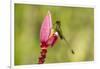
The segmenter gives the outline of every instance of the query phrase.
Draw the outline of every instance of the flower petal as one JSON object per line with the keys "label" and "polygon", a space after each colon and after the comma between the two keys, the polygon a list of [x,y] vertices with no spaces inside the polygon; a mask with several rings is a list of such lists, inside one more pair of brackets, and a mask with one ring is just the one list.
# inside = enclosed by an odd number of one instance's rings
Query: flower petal
{"label": "flower petal", "polygon": [[51,14],[49,10],[48,13],[45,17],[40,30],[40,41],[42,42],[46,42],[48,39],[51,32],[52,25]]}

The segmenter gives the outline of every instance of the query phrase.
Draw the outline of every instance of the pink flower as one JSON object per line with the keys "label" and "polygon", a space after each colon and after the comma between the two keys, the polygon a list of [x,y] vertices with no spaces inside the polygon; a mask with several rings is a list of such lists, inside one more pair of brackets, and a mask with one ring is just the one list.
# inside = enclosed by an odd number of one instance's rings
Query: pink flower
{"label": "pink flower", "polygon": [[[43,21],[40,31],[40,36],[41,48],[45,48],[49,46],[47,45],[49,45],[53,46],[57,39],[58,35],[57,31],[56,33],[54,32],[55,31],[51,32],[52,27],[52,23],[51,14],[49,10]],[[52,34],[50,33],[54,33]]]}
{"label": "pink flower", "polygon": [[41,64],[43,64],[45,60],[47,51],[47,47],[49,46],[53,46],[56,41],[58,37],[58,33],[53,31],[54,32],[51,31],[52,27],[52,25],[51,14],[49,10],[48,13],[45,17],[42,24],[40,31],[40,39],[41,45],[40,45],[42,50],[41,53],[41,55],[40,55],[38,63]]}
{"label": "pink flower", "polygon": [[42,24],[40,32],[40,41],[42,42],[46,42],[48,39],[50,35],[52,26],[51,14],[49,10],[48,13],[45,17]]}

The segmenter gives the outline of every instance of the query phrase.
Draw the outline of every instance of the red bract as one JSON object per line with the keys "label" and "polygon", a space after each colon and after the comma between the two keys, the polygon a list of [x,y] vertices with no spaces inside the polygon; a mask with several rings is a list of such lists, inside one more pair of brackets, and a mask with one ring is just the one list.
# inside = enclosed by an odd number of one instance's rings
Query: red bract
{"label": "red bract", "polygon": [[53,46],[56,41],[58,37],[58,33],[56,32],[54,33],[53,33],[49,39],[48,38],[47,44],[51,46],[52,48]]}

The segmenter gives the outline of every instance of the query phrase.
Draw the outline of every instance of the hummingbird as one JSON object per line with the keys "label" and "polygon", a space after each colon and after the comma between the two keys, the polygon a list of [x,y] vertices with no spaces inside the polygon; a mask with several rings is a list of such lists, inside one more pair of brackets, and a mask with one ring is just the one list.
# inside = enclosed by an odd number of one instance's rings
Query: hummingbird
{"label": "hummingbird", "polygon": [[64,40],[67,45],[68,45],[71,50],[71,53],[74,54],[75,54],[74,50],[72,49],[69,43],[64,36],[61,28],[61,21],[56,21],[55,26],[55,31],[59,33],[58,34],[61,40]]}

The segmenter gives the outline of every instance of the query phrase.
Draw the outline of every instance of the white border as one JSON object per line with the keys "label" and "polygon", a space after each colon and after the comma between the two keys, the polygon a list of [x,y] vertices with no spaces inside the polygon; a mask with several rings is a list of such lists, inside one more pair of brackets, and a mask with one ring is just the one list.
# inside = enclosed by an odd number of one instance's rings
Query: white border
{"label": "white border", "polygon": [[14,1],[12,0],[10,0],[10,21],[11,19],[10,23],[10,27],[11,25],[10,30],[11,31],[10,36],[11,39],[10,42],[11,40],[10,45],[10,49],[11,47],[10,53],[10,57],[11,55],[10,60],[10,67],[13,69],[14,67]]}
{"label": "white border", "polygon": [[10,64],[10,8],[9,10],[10,6],[10,1],[8,0],[5,2],[5,0],[0,0],[0,69],[6,69],[10,66],[9,62]]}
{"label": "white border", "polygon": [[96,66],[94,62],[82,62],[68,63],[64,63],[54,64],[50,64],[36,65],[28,65],[14,66],[14,3],[18,3],[31,4],[35,4],[39,5],[37,4],[44,5],[49,5],[62,6],[66,6],[81,7],[89,7],[94,8],[95,6],[94,2],[92,1],[93,2],[88,1],[84,0],[86,1],[80,0],[82,1],[77,0],[79,1],[74,0],[70,1],[71,0],[67,1],[64,0],[62,1],[54,0],[56,1],[52,0],[54,1],[50,0],[45,0],[47,1],[41,0],[15,0],[11,2],[11,30],[10,28],[11,34],[11,38],[12,36],[11,41],[11,50],[12,48],[11,54],[12,58],[10,59],[12,60],[11,63],[12,69],[25,69],[23,68],[28,69],[32,69],[30,68],[35,69],[41,69],[42,68],[47,69],[49,66],[49,69],[53,68],[54,69],[61,69],[63,66],[63,69],[82,69],[82,67],[85,68],[83,67],[87,68],[88,67],[88,69],[89,69],[89,68],[94,69],[97,65]]}
{"label": "white border", "polygon": [[90,1],[92,0],[14,0],[14,3],[18,3],[31,4],[36,4],[49,5],[55,5],[59,6],[57,5],[62,6],[66,6],[79,7],[93,7],[91,8],[95,7],[95,3],[94,0]]}

